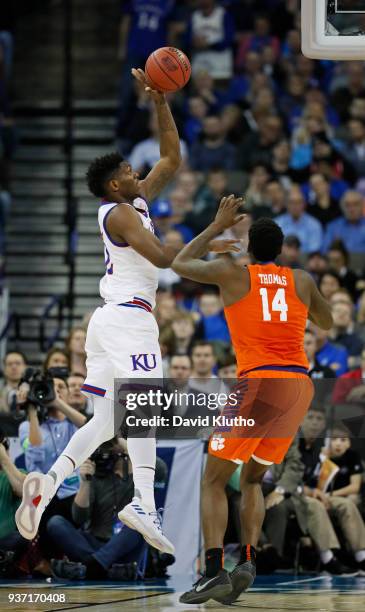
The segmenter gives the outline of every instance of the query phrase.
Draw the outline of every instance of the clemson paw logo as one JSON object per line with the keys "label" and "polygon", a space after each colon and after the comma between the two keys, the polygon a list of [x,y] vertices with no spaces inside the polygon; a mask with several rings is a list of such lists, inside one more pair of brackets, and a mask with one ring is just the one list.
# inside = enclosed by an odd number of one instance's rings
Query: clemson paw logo
{"label": "clemson paw logo", "polygon": [[210,443],[211,449],[214,451],[218,451],[223,449],[225,445],[225,441],[224,438],[218,437],[213,437]]}

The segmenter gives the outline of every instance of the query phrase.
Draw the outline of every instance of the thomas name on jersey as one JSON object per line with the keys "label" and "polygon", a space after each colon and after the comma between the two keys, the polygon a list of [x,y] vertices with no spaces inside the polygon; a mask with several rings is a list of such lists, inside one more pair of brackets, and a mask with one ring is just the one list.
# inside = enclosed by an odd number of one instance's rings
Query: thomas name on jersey
{"label": "thomas name on jersey", "polygon": [[276,285],[287,286],[287,280],[286,276],[282,276],[278,274],[265,274],[259,273],[258,276],[260,280],[260,283],[266,285]]}

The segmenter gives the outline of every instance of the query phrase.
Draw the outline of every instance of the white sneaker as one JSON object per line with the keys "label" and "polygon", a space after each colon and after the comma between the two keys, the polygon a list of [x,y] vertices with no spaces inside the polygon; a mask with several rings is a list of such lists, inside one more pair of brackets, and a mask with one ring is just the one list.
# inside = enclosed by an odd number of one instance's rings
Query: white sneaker
{"label": "white sneaker", "polygon": [[23,484],[23,493],[22,502],[15,514],[15,519],[17,527],[21,535],[25,538],[31,540],[36,536],[41,518],[44,511],[54,495],[55,491],[54,481],[50,475],[34,472],[30,472],[26,477]]}
{"label": "white sneaker", "polygon": [[162,552],[174,555],[175,548],[162,532],[161,519],[160,515],[158,511],[149,511],[139,498],[134,497],[131,503],[125,506],[118,514],[119,519],[130,528],[138,531],[144,538],[148,544]]}

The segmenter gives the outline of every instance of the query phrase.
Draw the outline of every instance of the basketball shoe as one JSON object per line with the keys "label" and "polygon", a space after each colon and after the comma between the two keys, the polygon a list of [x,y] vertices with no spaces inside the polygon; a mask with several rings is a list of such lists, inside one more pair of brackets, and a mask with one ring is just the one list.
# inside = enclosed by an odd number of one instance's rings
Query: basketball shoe
{"label": "basketball shoe", "polygon": [[148,544],[164,553],[174,555],[175,549],[172,543],[167,539],[162,530],[161,517],[160,512],[156,510],[150,511],[139,497],[134,497],[131,502],[122,509],[118,514],[119,519],[130,528],[140,532]]}
{"label": "basketball shoe", "polygon": [[21,535],[26,539],[31,540],[36,536],[42,515],[45,509],[53,497],[55,492],[55,486],[52,477],[46,474],[35,472],[31,472],[26,477],[23,484],[23,494],[22,501],[15,515],[15,519],[17,527]]}

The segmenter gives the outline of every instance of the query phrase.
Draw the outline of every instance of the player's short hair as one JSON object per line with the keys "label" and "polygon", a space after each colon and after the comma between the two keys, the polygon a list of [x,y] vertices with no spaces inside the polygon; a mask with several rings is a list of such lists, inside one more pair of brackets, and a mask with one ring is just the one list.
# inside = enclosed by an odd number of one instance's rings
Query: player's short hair
{"label": "player's short hair", "polygon": [[106,195],[106,182],[112,178],[113,174],[118,168],[120,164],[124,159],[119,153],[115,152],[96,158],[90,165],[86,174],[86,179],[89,190],[94,195],[101,198]]}
{"label": "player's short hair", "polygon": [[257,261],[262,262],[274,261],[281,253],[284,239],[284,235],[280,227],[272,219],[263,217],[254,222],[249,229],[249,238],[248,251]]}

